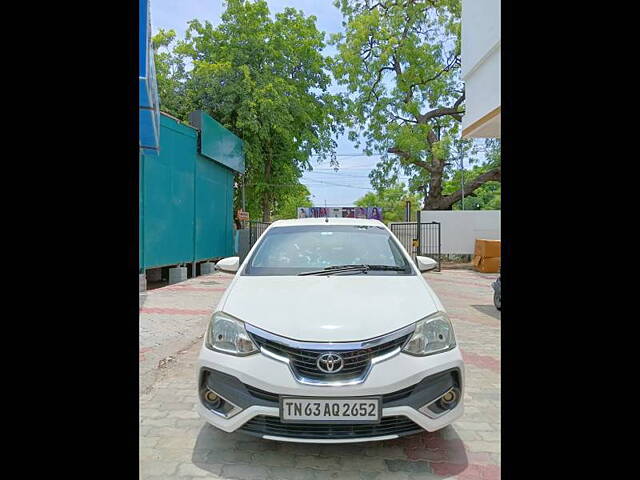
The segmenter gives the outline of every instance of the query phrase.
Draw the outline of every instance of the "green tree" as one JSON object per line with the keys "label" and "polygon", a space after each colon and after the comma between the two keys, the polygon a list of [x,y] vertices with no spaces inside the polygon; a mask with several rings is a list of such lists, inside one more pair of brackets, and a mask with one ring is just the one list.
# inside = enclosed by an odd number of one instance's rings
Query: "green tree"
{"label": "green tree", "polygon": [[[337,0],[333,3],[340,8],[346,20],[345,34],[336,34],[332,39],[339,51],[333,63],[333,71],[337,80],[347,88],[351,98],[348,108],[351,130],[349,134],[351,139],[363,138],[367,152],[378,151],[384,155],[370,176],[377,189],[393,184],[401,173],[411,177],[409,184],[412,191],[421,191],[424,196],[424,209],[442,210],[451,208],[462,197],[462,191],[444,193],[444,183],[455,169],[459,152],[473,148],[472,141],[460,140],[460,126],[465,96],[460,76],[460,0],[417,0]],[[475,178],[465,189],[466,196],[487,181],[500,181],[500,165]]]}
{"label": "green tree", "polygon": [[[209,21],[190,20],[184,41],[177,41],[170,54],[158,59],[162,69],[161,101],[183,120],[189,111],[201,108],[244,140],[246,168],[244,179],[246,200],[250,214],[257,210],[264,221],[269,221],[277,206],[286,204],[288,196],[299,196],[299,192],[291,185],[297,185],[304,170],[311,169],[310,157],[316,153],[321,161],[328,158],[331,165],[337,165],[333,135],[341,132],[343,128],[339,122],[341,107],[340,97],[329,93],[330,78],[328,60],[320,53],[324,47],[324,33],[317,30],[314,16],[305,17],[301,11],[289,8],[271,17],[266,1],[228,0],[219,25],[214,27]],[[158,44],[168,46],[173,40],[167,32]],[[179,100],[179,107],[174,104],[174,94]],[[184,65],[188,63],[192,67],[187,73]]]}
{"label": "green tree", "polygon": [[[500,182],[491,181],[484,183],[469,194],[464,196],[464,210],[499,210],[501,206],[501,186]],[[462,172],[458,170],[451,178],[445,182],[443,190],[444,194],[447,195],[460,189]],[[488,170],[482,166],[474,166],[472,169],[464,171],[464,181],[465,185],[471,182],[481,174]],[[452,207],[453,210],[462,210],[462,200],[458,200]]]}
{"label": "green tree", "polygon": [[177,54],[172,50],[172,46],[175,42],[176,34],[174,30],[168,30],[160,29],[158,33],[152,38],[152,43],[154,51],[154,57],[156,72],[156,78],[159,100],[159,106],[161,110],[174,116],[185,121],[190,110],[190,106],[186,94],[186,82],[187,74],[183,56]]}
{"label": "green tree", "polygon": [[462,197],[461,193],[464,184],[464,210],[493,210],[500,209],[501,203],[501,183],[494,181],[483,181],[479,183],[477,179],[489,172],[500,167],[501,158],[500,149],[500,141],[496,139],[485,139],[485,162],[477,165],[478,159],[466,157],[472,165],[472,168],[463,172],[459,169],[455,170],[453,174],[449,175],[443,186],[443,194],[457,200],[451,207],[455,210],[462,209]]}
{"label": "green tree", "polygon": [[273,220],[297,218],[297,207],[309,207],[313,206],[311,199],[311,194],[306,186],[301,184],[292,187],[288,190],[288,194],[281,200],[276,203],[274,209]]}
{"label": "green tree", "polygon": [[390,187],[374,192],[369,192],[359,199],[354,202],[356,206],[368,207],[377,206],[383,208],[383,216],[385,223],[404,221],[406,201],[411,201],[411,208],[413,213],[420,204],[420,199],[418,195],[410,193],[407,189],[405,184],[398,182]]}

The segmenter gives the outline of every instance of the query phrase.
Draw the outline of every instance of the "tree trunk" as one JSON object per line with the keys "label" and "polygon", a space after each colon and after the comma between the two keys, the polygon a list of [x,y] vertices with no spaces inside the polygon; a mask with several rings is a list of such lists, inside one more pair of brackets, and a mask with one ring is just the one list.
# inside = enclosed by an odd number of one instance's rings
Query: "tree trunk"
{"label": "tree trunk", "polygon": [[443,162],[434,155],[432,155],[432,168],[430,174],[428,194],[425,198],[424,203],[424,210],[435,209],[433,208],[429,208],[430,205],[437,204],[442,196],[442,188],[443,172],[444,166]]}
{"label": "tree trunk", "polygon": [[437,157],[434,151],[434,145],[439,139],[432,129],[427,133],[427,140],[432,159],[428,170],[430,173],[428,195],[425,197],[423,209],[426,210],[435,210],[432,206],[438,204],[442,196],[442,186],[444,166],[444,160]]}
{"label": "tree trunk", "polygon": [[[449,195],[436,197],[431,195],[432,187],[430,187],[429,195],[426,200],[423,210],[452,210],[453,204],[461,200],[462,196],[462,191],[461,189]],[[464,186],[464,196],[471,196],[475,190],[484,184],[490,181],[501,181],[501,166],[480,175]]]}
{"label": "tree trunk", "polygon": [[[270,222],[271,203],[270,192],[268,188],[263,192],[262,197],[262,222]],[[264,178],[266,183],[269,183],[271,179],[272,160],[270,152],[265,161]]]}
{"label": "tree trunk", "polygon": [[270,207],[269,203],[268,193],[264,193],[263,195],[262,202],[262,212],[263,210],[262,221],[265,222],[270,222]]}

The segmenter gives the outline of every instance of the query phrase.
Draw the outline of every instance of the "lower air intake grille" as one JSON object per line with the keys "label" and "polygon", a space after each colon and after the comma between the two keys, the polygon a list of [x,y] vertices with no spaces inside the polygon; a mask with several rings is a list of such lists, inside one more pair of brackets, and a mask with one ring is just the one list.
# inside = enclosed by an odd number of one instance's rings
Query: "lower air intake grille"
{"label": "lower air intake grille", "polygon": [[399,416],[383,417],[380,424],[346,424],[342,423],[334,424],[302,424],[282,423],[278,417],[260,415],[255,417],[241,427],[240,430],[258,436],[266,435],[305,439],[332,439],[363,438],[388,435],[407,435],[424,431],[420,427],[407,417]]}
{"label": "lower air intake grille", "polygon": [[[274,406],[278,406],[279,399],[279,395],[275,393],[264,391],[250,385],[244,384],[244,386],[253,397],[272,402]],[[383,407],[388,403],[404,399],[410,396],[417,385],[413,385],[404,389],[382,395],[382,401]],[[353,397],[357,399],[357,396]]]}

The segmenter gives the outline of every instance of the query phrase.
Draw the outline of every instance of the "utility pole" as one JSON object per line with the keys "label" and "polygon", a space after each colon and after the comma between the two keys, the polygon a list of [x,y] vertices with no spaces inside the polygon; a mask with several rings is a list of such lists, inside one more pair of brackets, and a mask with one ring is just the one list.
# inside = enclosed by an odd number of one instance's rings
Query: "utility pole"
{"label": "utility pole", "polygon": [[244,173],[242,176],[242,210],[243,212],[246,211],[245,204],[245,190]]}
{"label": "utility pole", "polygon": [[418,208],[425,208],[426,206],[429,193],[429,185],[427,184],[423,184],[425,185],[421,185],[421,187],[424,191],[424,199],[423,206]]}
{"label": "utility pole", "polygon": [[464,162],[463,147],[460,147],[460,157],[461,179],[461,209],[464,210]]}

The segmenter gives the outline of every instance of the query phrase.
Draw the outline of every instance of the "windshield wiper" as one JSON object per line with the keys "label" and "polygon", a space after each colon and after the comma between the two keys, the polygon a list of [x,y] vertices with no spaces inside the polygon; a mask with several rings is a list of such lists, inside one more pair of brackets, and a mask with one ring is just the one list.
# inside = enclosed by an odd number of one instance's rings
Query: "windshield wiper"
{"label": "windshield wiper", "polygon": [[298,273],[299,276],[310,275],[328,275],[345,272],[354,271],[362,271],[364,274],[368,271],[407,271],[406,267],[395,266],[391,265],[378,265],[362,264],[352,265],[339,265],[326,267],[320,270]]}
{"label": "windshield wiper", "polygon": [[407,270],[407,266],[404,267],[391,265],[372,265],[370,264],[365,266],[369,267],[368,268],[368,270],[377,271],[405,271]]}
{"label": "windshield wiper", "polygon": [[320,270],[311,271],[299,273],[298,276],[311,275],[317,275],[338,273],[344,271],[367,271],[367,265],[362,264],[356,265],[348,264],[346,265],[337,265],[326,267]]}

